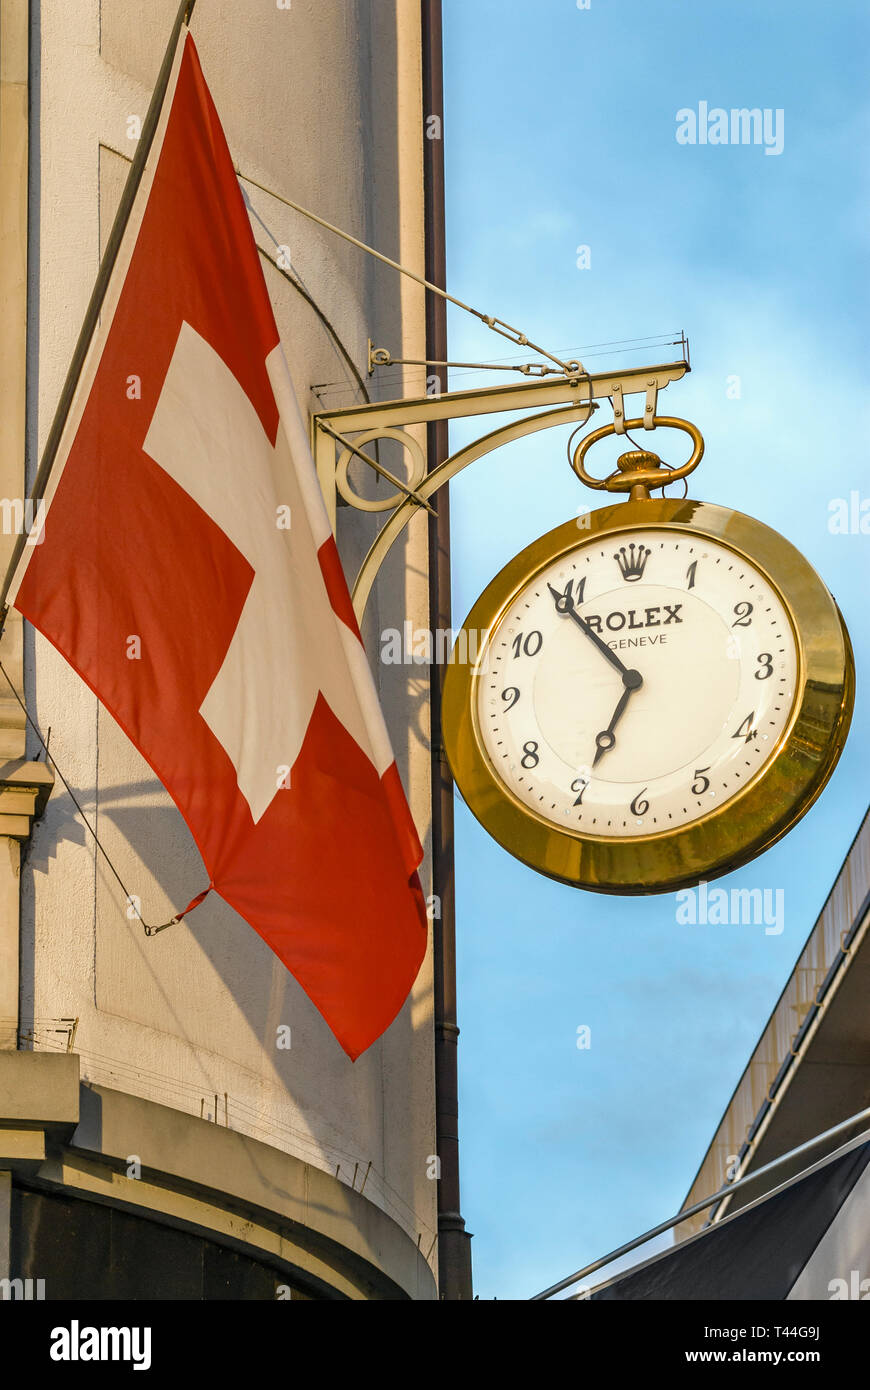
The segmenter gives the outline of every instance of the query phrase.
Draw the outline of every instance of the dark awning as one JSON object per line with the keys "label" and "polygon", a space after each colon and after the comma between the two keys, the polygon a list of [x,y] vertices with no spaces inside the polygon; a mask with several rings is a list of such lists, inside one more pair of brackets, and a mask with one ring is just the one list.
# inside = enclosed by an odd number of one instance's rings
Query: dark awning
{"label": "dark awning", "polygon": [[[598,1300],[786,1300],[870,1163],[870,1136],[864,1135],[861,1141],[817,1164],[806,1176],[794,1178],[771,1193],[630,1271],[611,1280],[586,1297]],[[831,1269],[830,1276],[848,1279],[850,1270]],[[862,1185],[870,1187],[870,1169]],[[863,1237],[870,1245],[870,1230]]]}

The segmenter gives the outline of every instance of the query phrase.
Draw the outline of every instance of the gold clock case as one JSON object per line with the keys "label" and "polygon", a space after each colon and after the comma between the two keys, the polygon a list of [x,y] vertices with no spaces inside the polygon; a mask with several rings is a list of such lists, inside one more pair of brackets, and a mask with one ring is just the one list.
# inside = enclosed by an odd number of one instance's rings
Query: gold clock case
{"label": "gold clock case", "polygon": [[[490,583],[469,614],[453,653],[478,652],[474,663],[450,659],[443,692],[443,728],[445,748],[456,783],[472,813],[499,844],[535,870],[567,884],[606,893],[636,895],[668,891],[726,874],[765,851],[792,828],[818,797],[836,765],[848,733],[854,699],[854,663],[849,636],[836,603],[808,561],[781,535],[747,515],[713,504],[689,500],[651,499],[619,503],[590,513],[582,530],[575,519],[544,535],[515,557]],[[521,802],[496,775],[482,745],[477,724],[477,686],[492,630],[517,595],[543,568],[596,538],[618,536],[649,527],[689,532],[694,538],[706,536],[728,547],[758,568],[780,595],[796,634],[798,671],[792,714],[769,760],[739,793],[692,824],[619,841],[551,824]]]}

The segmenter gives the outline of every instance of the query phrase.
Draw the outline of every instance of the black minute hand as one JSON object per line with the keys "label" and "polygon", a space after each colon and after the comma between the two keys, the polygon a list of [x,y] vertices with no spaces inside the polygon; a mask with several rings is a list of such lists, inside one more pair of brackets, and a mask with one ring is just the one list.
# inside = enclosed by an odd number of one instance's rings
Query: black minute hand
{"label": "black minute hand", "polygon": [[617,655],[583,618],[577,613],[573,599],[569,595],[558,591],[548,584],[549,589],[555,601],[556,608],[559,613],[569,615],[593,643],[612,666],[625,676],[628,670]]}

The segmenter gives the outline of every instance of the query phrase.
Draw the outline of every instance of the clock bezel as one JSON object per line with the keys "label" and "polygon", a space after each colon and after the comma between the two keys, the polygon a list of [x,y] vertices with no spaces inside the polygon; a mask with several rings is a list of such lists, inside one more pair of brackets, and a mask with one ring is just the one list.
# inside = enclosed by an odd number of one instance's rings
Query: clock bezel
{"label": "clock bezel", "polygon": [[[581,532],[574,519],[540,537],[511,560],[489,584],[470,611],[453,652],[470,652],[469,634],[486,633],[473,662],[449,661],[443,689],[442,720],[445,749],[457,785],[471,812],[500,845],[527,865],[558,881],[599,892],[642,895],[673,890],[729,873],[773,845],[804,815],[824,788],[846,742],[854,700],[854,663],[848,633],[836,603],[811,565],[789,541],[757,519],[718,505],[686,499],[649,499],[619,503],[590,513]],[[543,569],[597,538],[612,537],[651,527],[704,536],[734,551],[762,574],[780,596],[796,638],[798,669],[792,713],[774,749],[744,788],[691,823],[642,836],[610,838],[548,821],[518,799],[496,773],[481,742],[476,717],[478,685],[491,635],[506,609]]]}

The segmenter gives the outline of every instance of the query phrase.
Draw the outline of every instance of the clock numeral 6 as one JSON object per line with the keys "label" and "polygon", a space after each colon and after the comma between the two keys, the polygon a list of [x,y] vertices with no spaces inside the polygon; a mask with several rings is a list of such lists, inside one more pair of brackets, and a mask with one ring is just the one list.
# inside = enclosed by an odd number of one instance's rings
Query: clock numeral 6
{"label": "clock numeral 6", "polygon": [[532,657],[538,654],[542,646],[543,640],[541,631],[535,630],[526,635],[520,633],[511,641],[515,659],[523,654]]}
{"label": "clock numeral 6", "polygon": [[764,680],[771,676],[773,671],[772,654],[768,653],[761,653],[755,658],[760,665],[760,669],[754,673],[757,680]]}
{"label": "clock numeral 6", "polygon": [[710,779],[703,775],[710,770],[709,766],[694,770],[694,779],[691,790],[695,796],[699,796],[706,792],[710,785]]}
{"label": "clock numeral 6", "polygon": [[506,702],[505,707],[505,711],[509,710],[516,704],[520,697],[520,690],[516,687],[510,687],[501,692],[501,698]]}
{"label": "clock numeral 6", "polygon": [[748,601],[741,601],[735,605],[733,611],[736,616],[736,620],[732,623],[732,627],[751,625],[751,615],[753,611],[753,604]]}
{"label": "clock numeral 6", "polygon": [[523,756],[521,760],[521,766],[525,769],[529,770],[537,766],[539,762],[537,742],[531,741],[527,741],[523,746]]}
{"label": "clock numeral 6", "polygon": [[643,794],[646,790],[646,786],[637,793],[631,804],[630,809],[631,814],[639,817],[644,815],[649,809],[649,803],[647,799],[641,800]]}
{"label": "clock numeral 6", "polygon": [[579,777],[572,782],[570,789],[573,792],[580,792],[573,804],[575,807],[581,805],[584,792],[589,785],[590,779]]}

